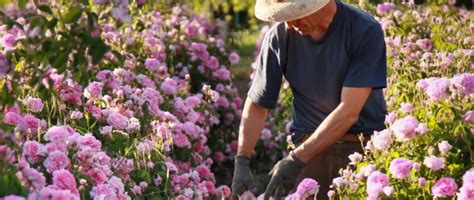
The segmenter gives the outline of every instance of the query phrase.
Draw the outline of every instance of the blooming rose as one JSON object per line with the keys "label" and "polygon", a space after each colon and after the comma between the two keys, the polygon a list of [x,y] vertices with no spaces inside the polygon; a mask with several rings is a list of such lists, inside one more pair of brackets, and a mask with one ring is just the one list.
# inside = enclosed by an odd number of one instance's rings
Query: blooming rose
{"label": "blooming rose", "polygon": [[469,170],[462,176],[463,184],[461,188],[459,193],[457,193],[457,196],[459,200],[469,200],[474,199],[474,170],[470,169],[472,170]]}
{"label": "blooming rose", "polygon": [[108,124],[114,128],[118,129],[123,130],[127,127],[128,121],[127,117],[126,117],[118,112],[114,112],[110,113],[107,119]]}
{"label": "blooming rose", "polygon": [[433,196],[438,198],[440,197],[442,198],[454,196],[456,192],[458,187],[454,179],[449,177],[444,177],[440,179],[439,179],[433,186],[431,190]]}
{"label": "blooming rose", "polygon": [[63,170],[65,169],[61,170],[57,170],[53,172],[53,184],[60,189],[66,190],[70,190],[73,193],[77,193],[78,191],[76,187],[76,181],[73,175],[67,170]]}
{"label": "blooming rose", "polygon": [[44,106],[43,102],[38,98],[29,97],[26,101],[26,102],[27,107],[32,111],[30,112],[38,113],[36,112],[41,112]]}
{"label": "blooming rose", "polygon": [[379,150],[383,150],[389,148],[392,142],[392,139],[390,130],[386,129],[385,130],[378,132],[380,131],[374,131],[374,133],[372,136],[371,142],[372,142],[374,148]]}
{"label": "blooming rose", "polygon": [[415,130],[418,126],[419,122],[418,121],[415,117],[411,116],[407,116],[405,117],[394,122],[394,123],[391,127],[391,129],[396,137],[397,140],[402,142],[407,141],[408,141],[415,136]]}
{"label": "blooming rose", "polygon": [[383,190],[384,187],[388,186],[389,182],[389,178],[386,174],[382,173],[379,171],[374,171],[367,179],[367,190],[366,190],[369,197],[376,198],[378,197]]}
{"label": "blooming rose", "polygon": [[294,200],[305,199],[312,195],[317,195],[317,194],[319,191],[319,185],[314,179],[308,178],[304,178],[299,184],[295,193],[289,195],[284,199],[287,200]]}
{"label": "blooming rose", "polygon": [[447,141],[443,141],[439,143],[438,144],[438,148],[441,153],[446,154],[450,149],[451,151],[452,147]]}
{"label": "blooming rose", "polygon": [[391,173],[394,178],[403,179],[409,176],[410,175],[410,171],[412,167],[412,161],[409,160],[404,158],[398,158],[391,161],[390,166],[389,168]]}
{"label": "blooming rose", "polygon": [[240,59],[239,55],[237,53],[233,52],[230,54],[229,55],[229,60],[232,66],[233,65],[234,65],[238,63]]}
{"label": "blooming rose", "polygon": [[443,168],[444,168],[445,162],[445,158],[441,157],[431,156],[427,157],[425,157],[424,162],[423,162],[426,166],[434,171],[437,171]]}

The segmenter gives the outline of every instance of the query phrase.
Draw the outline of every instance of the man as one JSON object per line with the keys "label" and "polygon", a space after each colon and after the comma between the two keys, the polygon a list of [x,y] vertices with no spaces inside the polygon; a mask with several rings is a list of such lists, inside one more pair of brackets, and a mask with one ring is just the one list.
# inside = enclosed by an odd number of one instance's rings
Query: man
{"label": "man", "polygon": [[283,197],[293,190],[299,180],[306,177],[314,178],[320,185],[319,199],[327,199],[326,194],[332,181],[338,174],[338,169],[347,165],[349,161],[347,156],[355,151],[363,151],[356,135],[362,133],[366,138],[376,130],[385,129],[384,122],[386,111],[382,88],[386,87],[386,53],[383,30],[377,21],[366,13],[356,8],[334,0],[257,0],[255,10],[256,17],[264,21],[279,22],[267,32],[258,59],[259,66],[245,102],[239,133],[239,142],[237,155],[235,159],[234,179],[232,185],[234,199],[244,191],[253,189],[253,181],[249,166],[250,157],[258,139],[267,114],[267,110],[275,107],[278,97],[283,76],[289,83],[293,94],[293,122],[291,127],[293,143],[297,146],[287,157],[279,161],[270,172],[271,180],[265,191],[265,197]]}

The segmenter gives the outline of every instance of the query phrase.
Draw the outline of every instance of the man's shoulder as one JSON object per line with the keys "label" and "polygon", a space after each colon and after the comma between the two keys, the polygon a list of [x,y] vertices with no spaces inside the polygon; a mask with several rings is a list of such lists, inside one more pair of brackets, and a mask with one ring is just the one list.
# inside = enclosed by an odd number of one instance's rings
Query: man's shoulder
{"label": "man's shoulder", "polygon": [[383,40],[384,36],[383,30],[380,24],[373,16],[366,12],[356,7],[349,4],[342,3],[343,5],[346,24],[346,28],[348,28],[350,33],[352,36],[351,38],[354,42],[355,48],[364,41],[376,39],[377,40]]}
{"label": "man's shoulder", "polygon": [[346,18],[352,25],[367,27],[379,26],[380,25],[378,21],[370,14],[352,5],[344,3],[342,3],[344,6]]}

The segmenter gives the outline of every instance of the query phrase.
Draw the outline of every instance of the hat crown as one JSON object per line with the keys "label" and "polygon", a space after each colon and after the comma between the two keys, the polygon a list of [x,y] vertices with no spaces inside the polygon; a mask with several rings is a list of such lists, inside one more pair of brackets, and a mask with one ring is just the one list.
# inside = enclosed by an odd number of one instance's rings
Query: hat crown
{"label": "hat crown", "polygon": [[289,21],[304,17],[309,15],[317,11],[326,5],[331,0],[256,0],[255,11],[256,17],[264,21],[278,22]]}

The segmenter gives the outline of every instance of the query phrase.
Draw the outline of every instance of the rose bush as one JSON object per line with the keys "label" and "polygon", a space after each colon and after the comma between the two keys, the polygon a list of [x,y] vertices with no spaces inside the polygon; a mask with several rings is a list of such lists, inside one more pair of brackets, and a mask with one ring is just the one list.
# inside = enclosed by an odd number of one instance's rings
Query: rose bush
{"label": "rose bush", "polygon": [[[391,198],[395,199],[438,198],[447,198],[470,199],[474,198],[474,190],[469,184],[472,179],[474,153],[473,149],[474,137],[473,117],[474,77],[472,60],[474,44],[472,34],[474,27],[470,11],[456,8],[449,4],[417,6],[408,2],[399,4],[385,3],[374,5],[366,5],[365,9],[380,22],[385,32],[388,58],[388,86],[384,91],[387,103],[386,130],[375,131],[362,154],[353,154],[348,158],[352,162],[344,169],[340,169],[341,176],[333,180],[332,190],[327,194],[333,199],[368,199]],[[258,147],[257,156],[260,164],[265,158],[269,165],[256,170],[269,169],[286,151],[287,144],[285,136],[290,134],[287,127],[291,119],[291,92],[287,83],[283,83],[283,89],[280,94],[279,105],[269,116],[269,121],[261,134],[265,136],[264,142]],[[258,157],[269,153],[266,145],[270,142],[279,144],[272,147],[272,156]],[[264,27],[262,35],[268,29]],[[257,53],[259,46],[260,40],[257,44]]]}
{"label": "rose bush", "polygon": [[230,189],[226,184],[231,173],[222,166],[230,167],[236,150],[235,132],[240,114],[241,101],[234,86],[228,68],[238,62],[239,55],[228,49],[216,26],[205,15],[192,13],[185,8],[178,6],[159,12],[152,3],[105,0],[60,2],[51,1],[29,2],[20,1],[16,4],[7,4],[0,14],[0,84],[1,88],[0,137],[0,196],[16,195],[31,199],[57,198],[80,199],[122,199],[158,197],[184,199],[207,198],[224,198],[230,196]]}

